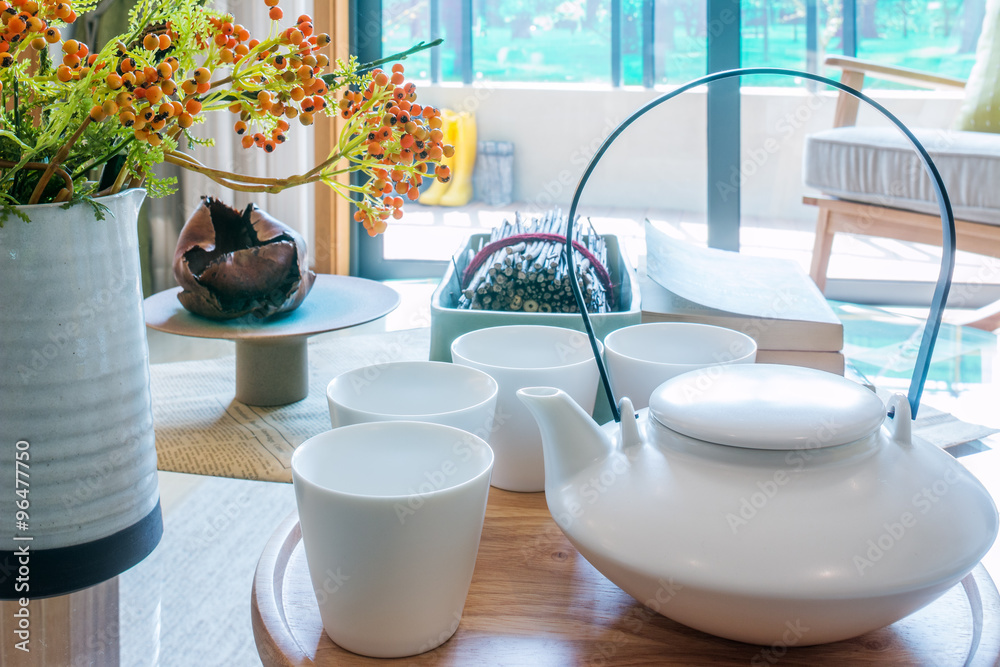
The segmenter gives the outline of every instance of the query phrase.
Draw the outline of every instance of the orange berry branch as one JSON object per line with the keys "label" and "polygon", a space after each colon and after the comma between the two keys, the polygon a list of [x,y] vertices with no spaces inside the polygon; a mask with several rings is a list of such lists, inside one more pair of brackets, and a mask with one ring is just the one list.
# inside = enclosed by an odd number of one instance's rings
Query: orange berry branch
{"label": "orange berry branch", "polygon": [[[437,164],[454,149],[444,144],[439,110],[416,103],[416,85],[405,81],[402,63],[393,65],[390,71],[359,65],[356,60],[332,62],[323,51],[331,37],[316,31],[311,16],[303,14],[287,27],[279,25],[283,15],[278,0],[265,0],[271,21],[267,35],[258,40],[231,15],[210,11],[198,0],[141,0],[131,12],[129,31],[94,51],[76,39],[63,39],[62,30],[96,5],[95,0],[0,0],[0,203],[5,209],[16,204],[69,201],[145,184],[154,197],[171,192],[172,182],[157,178],[151,168],[160,161],[175,164],[237,191],[274,192],[308,183],[323,182],[357,203],[356,219],[373,235],[384,231],[389,217],[400,218],[404,199],[415,199],[424,178],[449,179],[448,169]],[[209,167],[184,150],[181,145],[212,145],[190,130],[215,111],[234,115],[233,129],[244,148],[275,152],[296,125],[310,126],[320,112],[345,119],[336,150],[306,173],[268,179]],[[357,170],[371,177],[364,187],[339,183],[336,176]],[[419,44],[399,57],[436,45]]]}

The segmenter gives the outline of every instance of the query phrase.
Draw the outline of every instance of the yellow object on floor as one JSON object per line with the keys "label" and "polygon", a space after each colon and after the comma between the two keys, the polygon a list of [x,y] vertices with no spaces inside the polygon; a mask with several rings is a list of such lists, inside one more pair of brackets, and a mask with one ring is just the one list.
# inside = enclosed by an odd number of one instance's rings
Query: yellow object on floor
{"label": "yellow object on floor", "polygon": [[457,207],[466,205],[472,200],[473,192],[472,178],[476,160],[477,140],[476,122],[474,115],[468,112],[460,112],[455,122],[457,127],[454,145],[455,151],[451,166],[452,176],[450,186],[438,202],[441,206]]}
{"label": "yellow object on floor", "polygon": [[[448,109],[442,109],[441,114],[444,143],[452,145],[456,147],[455,153],[450,157],[443,158],[440,164],[449,167],[454,177],[454,164],[458,155],[457,137],[458,125],[458,114]],[[420,196],[418,200],[420,204],[432,206],[437,205],[450,186],[452,182],[442,183],[435,178],[430,186]],[[434,178],[431,171],[431,178]]]}

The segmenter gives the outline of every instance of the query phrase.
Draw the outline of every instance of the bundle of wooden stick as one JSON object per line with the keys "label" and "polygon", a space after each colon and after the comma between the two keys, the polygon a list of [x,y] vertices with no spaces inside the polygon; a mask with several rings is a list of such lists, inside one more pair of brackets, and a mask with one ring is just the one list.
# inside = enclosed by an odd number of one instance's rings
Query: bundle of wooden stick
{"label": "bundle of wooden stick", "polygon": [[[457,271],[463,284],[458,303],[458,308],[509,311],[578,313],[577,304],[573,294],[565,252],[566,219],[558,209],[527,221],[517,212],[514,223],[505,220],[501,226],[492,230],[489,242],[480,242],[478,250],[468,249],[464,271]],[[613,290],[607,264],[607,249],[603,238],[591,228],[585,237],[579,224],[574,224],[575,268],[588,313],[601,313],[613,311]]]}

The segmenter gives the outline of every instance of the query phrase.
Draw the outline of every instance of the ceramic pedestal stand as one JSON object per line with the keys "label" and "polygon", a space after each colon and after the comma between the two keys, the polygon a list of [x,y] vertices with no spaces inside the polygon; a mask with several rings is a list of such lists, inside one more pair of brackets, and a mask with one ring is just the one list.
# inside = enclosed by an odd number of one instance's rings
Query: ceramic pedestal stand
{"label": "ceramic pedestal stand", "polygon": [[266,321],[256,321],[249,317],[225,321],[212,320],[195,315],[185,310],[178,300],[179,287],[158,293],[145,300],[145,318],[148,327],[169,333],[195,337],[234,340],[236,344],[236,399],[244,404],[258,406],[283,405],[301,400],[308,395],[309,378],[307,342],[309,336],[358,325],[384,316],[399,305],[399,296],[394,290],[378,282],[354,277],[320,274],[308,296],[299,308],[285,315]]}
{"label": "ceramic pedestal stand", "polygon": [[248,405],[266,406],[291,403],[306,397],[308,393],[308,375],[307,336],[292,336],[285,338],[268,339],[260,342],[236,340],[236,399]]}

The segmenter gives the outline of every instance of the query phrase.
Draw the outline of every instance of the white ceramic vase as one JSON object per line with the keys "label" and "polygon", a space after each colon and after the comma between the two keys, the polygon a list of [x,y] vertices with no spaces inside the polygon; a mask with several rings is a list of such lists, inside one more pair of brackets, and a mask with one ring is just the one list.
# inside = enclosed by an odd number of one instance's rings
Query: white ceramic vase
{"label": "white ceramic vase", "polygon": [[[30,222],[9,215],[0,232],[0,480],[0,599],[35,598],[68,593],[107,580],[141,561],[156,545],[162,535],[136,223],[145,191],[136,189],[99,199],[108,209],[103,220],[97,220],[93,206],[49,204],[22,207]],[[21,568],[24,547],[30,550],[26,574]]]}

